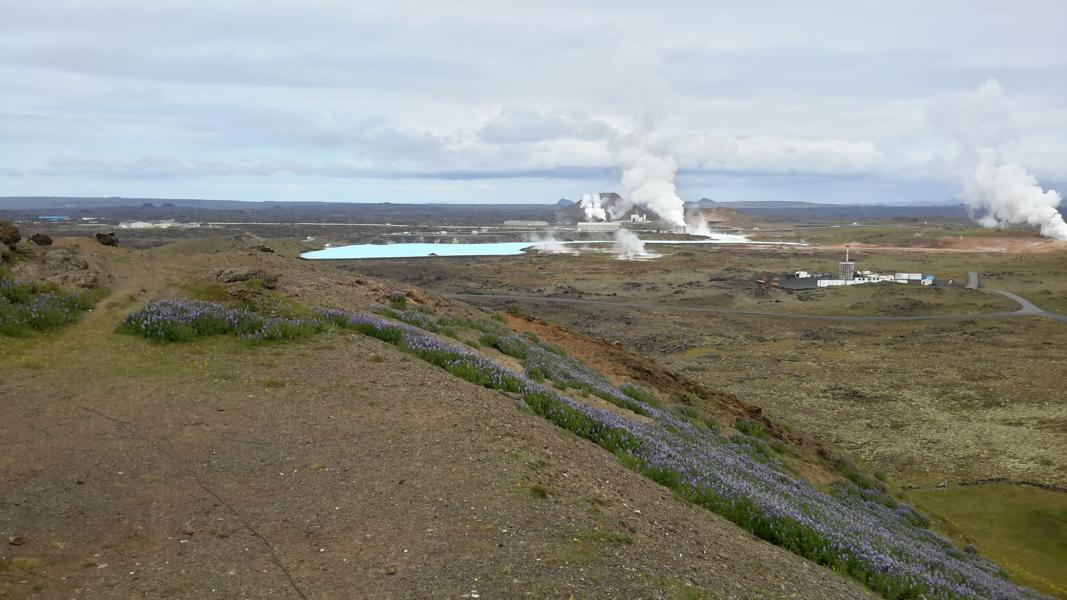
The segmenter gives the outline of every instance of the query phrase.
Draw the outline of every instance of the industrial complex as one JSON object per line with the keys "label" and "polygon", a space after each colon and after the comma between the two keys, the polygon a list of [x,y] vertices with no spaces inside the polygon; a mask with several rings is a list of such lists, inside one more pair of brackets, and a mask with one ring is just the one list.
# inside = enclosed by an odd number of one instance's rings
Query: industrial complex
{"label": "industrial complex", "polygon": [[836,278],[831,273],[819,274],[806,271],[797,271],[790,277],[779,278],[777,285],[782,288],[795,290],[856,285],[887,282],[927,286],[934,285],[937,278],[931,274],[897,272],[885,274],[877,273],[867,270],[856,271],[856,262],[849,259],[849,249],[846,245],[844,260],[838,263],[838,272]]}

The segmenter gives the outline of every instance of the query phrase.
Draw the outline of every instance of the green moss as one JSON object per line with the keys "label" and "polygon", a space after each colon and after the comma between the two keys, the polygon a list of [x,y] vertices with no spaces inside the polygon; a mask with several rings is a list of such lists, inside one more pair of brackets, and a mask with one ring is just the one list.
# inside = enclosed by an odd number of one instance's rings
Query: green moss
{"label": "green moss", "polygon": [[19,574],[29,574],[37,571],[44,565],[40,559],[23,557],[17,557],[10,559],[0,559],[0,573],[5,572]]}
{"label": "green moss", "polygon": [[179,289],[185,293],[191,300],[200,300],[209,302],[226,303],[232,302],[233,298],[226,287],[219,284],[199,282],[191,282],[180,285]]}

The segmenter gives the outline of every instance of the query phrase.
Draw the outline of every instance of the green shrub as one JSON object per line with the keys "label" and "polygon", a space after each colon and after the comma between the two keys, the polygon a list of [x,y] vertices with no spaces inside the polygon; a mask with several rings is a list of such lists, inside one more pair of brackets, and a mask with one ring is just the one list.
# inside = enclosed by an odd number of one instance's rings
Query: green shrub
{"label": "green shrub", "polygon": [[762,424],[752,419],[742,418],[735,423],[735,427],[740,433],[757,438],[763,438],[765,433]]}
{"label": "green shrub", "polygon": [[661,405],[657,397],[650,392],[642,388],[632,384],[624,383],[618,389],[628,396],[636,400],[657,408],[661,406]]}

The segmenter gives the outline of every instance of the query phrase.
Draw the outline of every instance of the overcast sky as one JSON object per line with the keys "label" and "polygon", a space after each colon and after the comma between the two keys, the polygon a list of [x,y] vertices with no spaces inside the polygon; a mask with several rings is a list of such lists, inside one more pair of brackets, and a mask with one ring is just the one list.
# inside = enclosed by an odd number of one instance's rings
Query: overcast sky
{"label": "overcast sky", "polygon": [[954,192],[936,167],[948,149],[929,113],[940,100],[998,79],[1007,97],[1013,140],[1002,150],[1050,187],[1067,180],[1067,6],[1063,1],[721,2],[404,2],[231,0],[226,2],[0,0],[0,196],[25,195],[188,197],[249,200],[546,202],[619,188],[618,152],[635,142],[679,162],[679,194],[685,199],[921,203],[951,200]]}

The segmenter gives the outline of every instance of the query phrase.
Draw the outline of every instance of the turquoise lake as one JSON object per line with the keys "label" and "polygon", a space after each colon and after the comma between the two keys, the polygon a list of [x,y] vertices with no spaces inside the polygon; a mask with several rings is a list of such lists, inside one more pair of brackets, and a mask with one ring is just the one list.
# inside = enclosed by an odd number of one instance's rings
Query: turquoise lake
{"label": "turquoise lake", "polygon": [[[332,247],[300,254],[302,258],[312,260],[343,260],[392,258],[447,257],[499,256],[520,255],[526,249],[537,246],[537,242],[521,242],[481,243],[458,244],[438,243],[361,244]],[[726,244],[769,244],[798,245],[789,243],[769,242],[753,242],[741,235],[731,234],[715,234],[710,238],[694,240],[644,240],[645,245]],[[579,242],[560,242],[567,245],[579,246],[584,245],[606,245],[615,243],[611,241],[583,241]]]}

